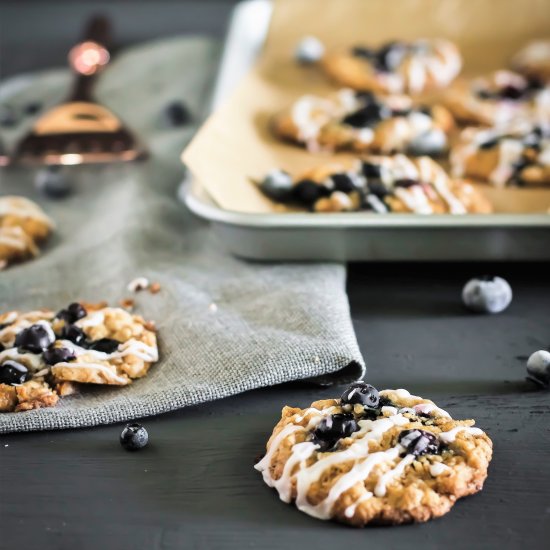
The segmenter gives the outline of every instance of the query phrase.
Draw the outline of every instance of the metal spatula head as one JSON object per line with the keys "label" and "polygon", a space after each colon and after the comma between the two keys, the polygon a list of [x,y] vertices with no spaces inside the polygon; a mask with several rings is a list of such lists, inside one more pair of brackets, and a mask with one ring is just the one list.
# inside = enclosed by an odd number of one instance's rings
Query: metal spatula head
{"label": "metal spatula head", "polygon": [[144,156],[144,151],[136,139],[116,115],[92,99],[91,90],[94,78],[106,65],[110,56],[104,44],[108,33],[108,21],[102,17],[96,17],[90,23],[87,33],[87,40],[73,48],[69,55],[70,63],[76,74],[75,88],[68,102],[51,109],[38,119],[30,133],[24,137],[16,149],[14,157],[20,162],[36,164],[58,164],[71,165],[85,163],[102,163],[120,161],[130,161]]}

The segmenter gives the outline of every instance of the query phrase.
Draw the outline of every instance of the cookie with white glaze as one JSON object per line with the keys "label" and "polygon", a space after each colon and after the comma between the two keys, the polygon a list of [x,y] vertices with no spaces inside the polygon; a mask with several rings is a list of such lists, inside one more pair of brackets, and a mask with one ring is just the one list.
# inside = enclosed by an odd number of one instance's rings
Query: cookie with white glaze
{"label": "cookie with white glaze", "polygon": [[477,180],[489,183],[497,187],[514,186],[550,186],[550,132],[548,127],[527,124],[501,128],[481,130],[467,127],[461,134],[459,142],[453,147],[450,156],[453,175]]}
{"label": "cookie with white glaze", "polygon": [[299,98],[287,109],[273,118],[272,127],[274,134],[279,138],[299,144],[313,152],[321,150],[328,151],[344,150],[363,151],[386,154],[400,152],[415,154],[439,155],[444,152],[447,146],[447,137],[454,125],[452,117],[445,107],[435,105],[430,107],[415,105],[410,97],[403,95],[380,96],[367,92],[356,92],[350,89],[344,89],[329,97],[306,95]]}
{"label": "cookie with white glaze", "polygon": [[0,316],[0,411],[4,412],[54,406],[60,397],[76,392],[78,384],[98,384],[124,386],[146,375],[151,365],[159,359],[154,327],[140,316],[131,314],[124,309],[107,307],[103,304],[94,305],[74,303],[56,314],[48,309],[26,312],[11,311]]}
{"label": "cookie with white glaze", "polygon": [[469,124],[489,126],[508,124],[514,121],[537,120],[543,119],[550,120],[550,88],[537,81],[529,79],[518,73],[507,70],[498,70],[484,77],[477,78],[471,81],[458,82],[444,95],[444,104],[458,121],[464,124]]}
{"label": "cookie with white glaze", "polygon": [[425,521],[448,513],[457,499],[481,491],[492,455],[492,443],[489,437],[470,420],[455,420],[431,401],[412,395],[404,389],[379,391],[365,383],[355,383],[338,399],[320,400],[305,409],[286,407],[268,442],[266,455],[255,466],[268,486],[275,488],[283,502],[293,502],[300,511],[319,519],[337,521],[360,527],[369,524],[395,524]]}
{"label": "cookie with white glaze", "polygon": [[328,52],[319,62],[327,75],[339,85],[363,91],[371,91],[383,93],[407,93],[416,94],[445,87],[459,74],[462,66],[461,55],[456,45],[444,39],[422,39],[409,42],[391,42],[376,48],[360,45],[337,51]]}
{"label": "cookie with white glaze", "polygon": [[0,270],[12,262],[21,260],[38,255],[39,251],[38,244],[47,238],[54,226],[53,222],[42,210],[38,205],[28,199],[18,196],[5,196],[0,198]]}
{"label": "cookie with white glaze", "polygon": [[512,64],[515,69],[529,77],[548,82],[550,81],[550,40],[536,40],[531,42],[516,54],[512,60]]}
{"label": "cookie with white glaze", "polygon": [[450,178],[443,168],[429,157],[417,157],[411,158],[404,155],[392,156],[369,156],[346,163],[331,163],[310,169],[290,179],[290,185],[287,195],[270,195],[267,185],[268,177],[259,186],[269,197],[291,205],[309,209],[315,212],[351,212],[362,211],[376,214],[395,213],[444,214],[488,213],[492,211],[491,203],[470,184],[464,181]]}

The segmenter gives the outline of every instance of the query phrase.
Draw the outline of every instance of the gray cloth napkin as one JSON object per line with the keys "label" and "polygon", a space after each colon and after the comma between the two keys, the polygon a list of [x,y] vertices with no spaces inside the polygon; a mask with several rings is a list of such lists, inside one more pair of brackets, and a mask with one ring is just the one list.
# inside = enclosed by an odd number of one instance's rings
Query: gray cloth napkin
{"label": "gray cloth napkin", "polygon": [[[345,287],[345,267],[337,264],[292,265],[245,263],[226,254],[206,224],[193,217],[175,198],[183,174],[178,155],[205,113],[220,50],[216,44],[200,37],[160,41],[126,51],[102,76],[95,94],[143,137],[152,155],[147,162],[94,167],[76,167],[66,170],[75,184],[75,194],[61,202],[42,198],[33,187],[34,171],[14,167],[1,171],[0,194],[23,194],[39,202],[57,223],[57,230],[38,259],[0,271],[0,311],[46,307],[56,310],[75,300],[108,301],[115,305],[121,298],[134,297],[137,312],[158,325],[160,359],[147,376],[126,387],[88,386],[78,395],[61,399],[57,407],[20,413],[0,413],[0,432],[69,428],[111,423],[164,412],[262,387],[298,379],[311,379],[318,383],[346,382],[363,376],[364,368],[351,323]],[[68,90],[71,75],[61,70],[13,79],[0,87],[0,100],[18,109],[28,101],[41,100],[46,107],[60,101]],[[195,118],[192,127],[171,129],[162,119],[163,106],[174,98],[184,98]],[[145,291],[131,296],[125,286],[138,275],[160,283],[162,290],[154,296]],[[22,132],[22,128],[3,135],[9,147]]]}

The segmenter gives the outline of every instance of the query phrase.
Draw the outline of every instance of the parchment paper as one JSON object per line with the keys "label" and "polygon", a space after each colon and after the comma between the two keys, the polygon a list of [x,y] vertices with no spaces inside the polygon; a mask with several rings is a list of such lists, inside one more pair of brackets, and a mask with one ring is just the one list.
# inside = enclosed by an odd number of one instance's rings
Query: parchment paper
{"label": "parchment paper", "polygon": [[[293,62],[293,51],[300,39],[309,34],[317,36],[330,48],[359,43],[377,44],[392,39],[411,39],[423,37],[446,37],[458,43],[464,56],[464,75],[472,76],[505,66],[514,53],[531,39],[547,36],[550,28],[550,3],[545,0],[335,0],[277,0],[269,33],[262,56],[257,65],[243,81],[235,93],[204,125],[184,153],[183,160],[217,203],[225,209],[243,212],[272,212],[280,209],[260,193],[250,180],[261,178],[268,170],[278,167],[294,172],[338,158],[347,158],[349,154],[313,155],[298,147],[278,141],[269,132],[269,118],[304,93],[328,93],[335,89],[317,67],[303,67]],[[481,184],[480,189],[493,201],[497,212],[545,212],[550,206],[550,191],[542,189],[513,189],[497,190]]]}

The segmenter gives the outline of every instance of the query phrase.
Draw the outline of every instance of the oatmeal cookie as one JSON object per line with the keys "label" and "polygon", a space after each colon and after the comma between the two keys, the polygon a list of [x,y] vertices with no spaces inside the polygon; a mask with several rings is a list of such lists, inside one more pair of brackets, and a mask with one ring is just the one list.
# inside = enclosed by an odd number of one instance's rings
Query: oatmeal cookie
{"label": "oatmeal cookie", "polygon": [[544,81],[550,81],[550,40],[537,40],[530,43],[515,56],[512,60],[512,65],[520,72],[524,74],[528,77]]}
{"label": "oatmeal cookie", "polygon": [[550,185],[550,128],[530,124],[496,129],[481,130],[467,127],[461,134],[460,140],[453,148],[451,156],[452,173],[457,177],[466,177],[490,183],[498,188],[510,185],[523,186],[541,186]]}
{"label": "oatmeal cookie", "polygon": [[349,387],[340,398],[316,401],[307,409],[284,407],[281,418],[268,442],[266,455],[254,467],[261,472],[266,485],[275,488],[284,502],[294,502],[299,510],[319,519],[332,519],[358,527],[370,524],[395,524],[426,521],[443,515],[449,511],[457,499],[481,491],[492,455],[492,441],[482,430],[474,426],[474,420],[455,420],[431,401],[412,395],[404,389],[378,391],[367,383],[358,382]]}
{"label": "oatmeal cookie", "polygon": [[272,127],[277,137],[303,145],[310,151],[327,150],[331,151],[344,149],[388,154],[389,153],[404,152],[416,155],[437,155],[443,153],[447,146],[447,135],[453,127],[453,120],[446,108],[436,105],[431,107],[414,105],[410,97],[404,95],[378,96],[368,92],[356,92],[350,89],[342,89],[333,97],[323,97],[308,95],[300,97],[290,108],[274,117]]}
{"label": "oatmeal cookie", "polygon": [[0,197],[0,268],[4,267],[10,262],[24,259],[28,257],[35,256],[39,253],[37,243],[44,240],[49,234],[53,228],[53,222],[35,203],[23,197],[15,196]]}
{"label": "oatmeal cookie", "polygon": [[320,63],[327,75],[339,85],[352,88],[356,90],[386,93],[406,93],[417,94],[432,89],[442,88],[448,85],[460,72],[462,65],[461,55],[457,47],[451,42],[442,39],[422,40],[408,42],[390,42],[376,49],[359,45],[345,50],[330,52],[323,56]]}
{"label": "oatmeal cookie", "polygon": [[470,82],[461,82],[452,87],[445,96],[444,103],[456,119],[462,123],[489,126],[508,124],[514,121],[545,119],[550,122],[550,88],[534,80],[530,80],[519,74],[508,70],[498,70],[487,76],[475,79]]}
{"label": "oatmeal cookie", "polygon": [[39,310],[24,313],[13,311],[0,315],[0,411],[20,411],[55,405],[60,397],[76,392],[76,384],[90,384],[127,385],[133,380],[146,375],[152,363],[158,360],[156,336],[150,325],[137,315],[133,315],[122,309],[107,307],[103,304],[96,305],[73,303],[56,314],[49,310]]}
{"label": "oatmeal cookie", "polygon": [[[280,184],[276,190],[268,185],[273,178],[269,175],[260,183],[260,189],[268,196],[276,201],[307,208],[315,212],[332,212],[363,211],[380,214],[389,213],[443,214],[490,213],[493,208],[486,198],[467,182],[450,178],[442,167],[427,156],[411,158],[402,155],[388,156],[369,156],[348,164],[332,163],[311,169],[293,178],[287,174],[288,186],[283,194]],[[279,180],[286,173],[277,172]]]}

